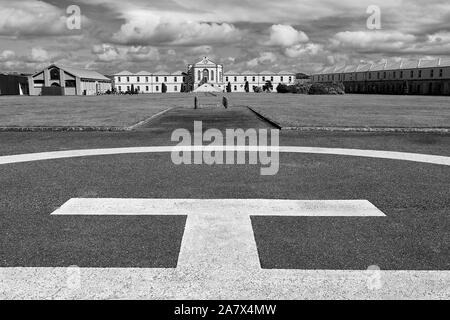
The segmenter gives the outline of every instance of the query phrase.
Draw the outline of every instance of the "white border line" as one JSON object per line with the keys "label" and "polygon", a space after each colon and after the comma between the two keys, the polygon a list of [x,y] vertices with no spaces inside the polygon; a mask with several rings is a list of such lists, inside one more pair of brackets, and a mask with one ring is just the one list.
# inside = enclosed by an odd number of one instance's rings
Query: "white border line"
{"label": "white border line", "polygon": [[150,147],[113,148],[105,149],[92,149],[61,151],[1,156],[0,157],[0,165],[49,160],[96,156],[132,154],[155,153],[190,152],[216,151],[233,152],[273,152],[288,153],[317,154],[334,155],[385,159],[417,162],[431,164],[450,166],[450,157],[446,156],[433,155],[387,151],[354,149],[332,148],[304,147],[291,147],[287,146],[275,147],[239,146],[210,147],[206,146],[179,147],[174,146],[154,146]]}

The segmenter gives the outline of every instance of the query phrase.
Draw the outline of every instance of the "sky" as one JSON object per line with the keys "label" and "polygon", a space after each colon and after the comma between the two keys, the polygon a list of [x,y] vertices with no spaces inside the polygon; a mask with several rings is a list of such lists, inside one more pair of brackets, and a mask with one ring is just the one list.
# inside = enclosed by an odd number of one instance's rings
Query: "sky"
{"label": "sky", "polygon": [[[207,56],[217,63],[224,64],[225,71],[271,71],[275,72],[286,71],[313,73],[327,66],[380,62],[385,59],[420,58],[434,58],[450,56],[450,0],[379,0],[219,0],[45,0],[0,0],[0,73],[13,71],[32,73],[52,63],[91,69],[110,75],[125,70],[136,72],[143,70],[148,72],[165,71],[170,72],[185,71],[187,64],[198,62],[203,56]],[[80,9],[79,14],[67,9],[75,5]]]}

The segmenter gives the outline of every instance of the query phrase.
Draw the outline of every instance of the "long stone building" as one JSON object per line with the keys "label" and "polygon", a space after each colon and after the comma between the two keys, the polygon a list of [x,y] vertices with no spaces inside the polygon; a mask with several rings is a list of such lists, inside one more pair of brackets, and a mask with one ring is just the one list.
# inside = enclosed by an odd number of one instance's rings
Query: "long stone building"
{"label": "long stone building", "polygon": [[347,93],[376,94],[402,94],[425,95],[450,95],[450,58],[440,58],[442,59],[428,60],[424,59],[416,60],[387,61],[379,64],[369,64],[327,67],[320,72],[312,75],[312,81],[320,83],[325,83],[342,82]]}
{"label": "long stone building", "polygon": [[162,93],[164,86],[166,92],[170,93],[181,92],[190,92],[206,84],[214,87],[221,91],[226,91],[228,84],[231,86],[231,92],[245,92],[247,81],[249,92],[254,92],[254,87],[261,87],[265,85],[267,81],[271,81],[274,91],[279,83],[292,84],[295,82],[295,73],[289,72],[273,73],[269,71],[258,73],[249,71],[242,73],[230,72],[224,72],[224,65],[217,64],[205,56],[200,62],[188,65],[186,72],[178,71],[174,73],[164,72],[160,72],[154,73],[143,71],[136,73],[132,73],[128,71],[123,71],[114,75],[114,79],[115,87],[118,92],[125,92],[133,90],[143,93]]}

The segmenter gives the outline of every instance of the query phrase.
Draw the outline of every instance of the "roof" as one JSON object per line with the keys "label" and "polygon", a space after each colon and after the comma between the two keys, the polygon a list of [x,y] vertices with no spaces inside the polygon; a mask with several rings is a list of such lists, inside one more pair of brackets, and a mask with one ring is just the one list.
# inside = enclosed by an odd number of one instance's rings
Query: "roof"
{"label": "roof", "polygon": [[135,75],[142,76],[147,76],[151,75],[151,72],[145,71],[141,71],[139,72]]}
{"label": "roof", "polygon": [[370,64],[362,64],[358,66],[356,72],[365,72],[369,71],[372,65]]}
{"label": "roof", "polygon": [[207,57],[205,55],[202,60],[194,64],[196,66],[200,66],[215,65],[219,65],[217,64],[213,61]]}
{"label": "roof", "polygon": [[170,75],[175,76],[179,76],[184,75],[184,72],[179,70],[179,71],[174,72]]}
{"label": "roof", "polygon": [[258,74],[262,75],[275,75],[275,73],[270,71],[263,71]]}
{"label": "roof", "polygon": [[59,65],[53,64],[55,65],[50,65],[48,68],[55,66],[58,68],[63,70],[72,75],[77,77],[86,79],[103,80],[111,81],[112,80],[103,75],[95,71],[84,69],[65,66]]}
{"label": "roof", "polygon": [[385,70],[385,68],[387,63],[386,61],[381,63],[375,64],[373,64],[370,70],[371,71],[381,71]]}
{"label": "roof", "polygon": [[130,76],[134,75],[130,72],[125,70],[126,71],[122,71],[114,75],[119,76]]}
{"label": "roof", "polygon": [[295,75],[295,73],[287,71],[282,71],[277,74],[279,75]]}
{"label": "roof", "polygon": [[156,72],[152,75],[159,76],[167,76],[171,75],[170,72],[164,71],[160,71]]}

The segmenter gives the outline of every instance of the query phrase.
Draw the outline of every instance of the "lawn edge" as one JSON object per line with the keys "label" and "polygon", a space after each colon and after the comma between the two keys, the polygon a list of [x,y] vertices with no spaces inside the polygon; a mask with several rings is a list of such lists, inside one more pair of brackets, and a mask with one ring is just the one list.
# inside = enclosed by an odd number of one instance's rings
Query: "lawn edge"
{"label": "lawn edge", "polygon": [[266,116],[260,112],[255,110],[253,107],[249,106],[247,106],[248,109],[258,117],[262,120],[270,124],[280,130],[284,130],[283,129],[282,125]]}
{"label": "lawn edge", "polygon": [[154,120],[160,117],[170,111],[177,108],[178,107],[170,107],[155,114],[146,119],[143,120],[131,126],[125,128],[125,131],[132,131],[138,129],[143,126],[148,124]]}
{"label": "lawn edge", "polygon": [[290,131],[313,132],[357,132],[380,133],[431,133],[446,134],[450,133],[450,127],[369,127],[371,126],[363,127],[342,127],[320,126],[293,126],[291,127],[282,125],[265,114],[257,110],[252,107],[248,106],[249,109],[259,117],[265,121],[270,123],[278,128],[283,131]]}

